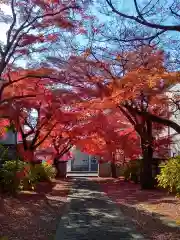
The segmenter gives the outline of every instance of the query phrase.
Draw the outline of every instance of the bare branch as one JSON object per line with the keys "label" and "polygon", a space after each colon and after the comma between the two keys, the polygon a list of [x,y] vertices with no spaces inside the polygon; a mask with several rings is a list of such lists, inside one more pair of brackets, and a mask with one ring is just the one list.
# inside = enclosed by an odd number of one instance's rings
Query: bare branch
{"label": "bare branch", "polygon": [[179,17],[180,19],[180,14],[179,14],[172,9],[172,7],[170,7],[170,9],[171,13],[177,17]]}
{"label": "bare branch", "polygon": [[16,15],[14,7],[14,0],[11,0],[11,8],[13,19],[13,21],[8,31],[7,36],[7,46],[10,42],[10,39],[12,31],[16,23],[17,18]]}
{"label": "bare branch", "polygon": [[[156,29],[158,29],[166,31],[176,31],[180,32],[180,25],[162,25],[154,23],[148,21],[142,17],[142,13],[141,16],[141,18],[136,17],[132,15],[128,15],[124,13],[123,13],[116,9],[116,7],[112,4],[111,0],[106,0],[106,1],[111,9],[112,9],[112,11],[118,15],[127,19],[129,19],[139,23],[139,24],[144,25],[151,28]],[[139,12],[139,9],[138,10]]]}

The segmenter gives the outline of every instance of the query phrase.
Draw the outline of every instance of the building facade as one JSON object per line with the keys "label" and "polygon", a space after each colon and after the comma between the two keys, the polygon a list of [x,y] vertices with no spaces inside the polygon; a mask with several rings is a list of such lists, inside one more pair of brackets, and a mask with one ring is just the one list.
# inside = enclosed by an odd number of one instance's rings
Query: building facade
{"label": "building facade", "polygon": [[[174,157],[180,155],[180,134],[176,134],[178,133],[173,129],[169,127],[167,127],[165,133],[169,137],[172,139],[172,142],[169,147],[169,155],[170,157]],[[180,112],[176,105],[170,105],[169,108],[170,108],[170,112],[172,112],[171,117],[170,115],[170,120],[174,121],[175,122],[180,125]],[[174,99],[174,94],[179,97],[180,97],[180,84],[176,84],[176,85],[170,88],[168,94],[169,97]]]}
{"label": "building facade", "polygon": [[73,147],[71,151],[72,153],[72,159],[69,160],[67,164],[67,172],[98,172],[98,160],[99,160],[97,156],[93,156],[82,152],[78,149],[74,147]]}

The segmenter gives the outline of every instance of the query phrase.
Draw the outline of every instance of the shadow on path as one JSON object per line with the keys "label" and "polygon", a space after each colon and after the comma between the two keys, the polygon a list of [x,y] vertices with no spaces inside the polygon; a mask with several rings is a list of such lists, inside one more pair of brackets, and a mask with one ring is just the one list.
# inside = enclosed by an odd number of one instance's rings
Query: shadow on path
{"label": "shadow on path", "polygon": [[138,233],[133,225],[130,220],[125,217],[119,209],[117,205],[113,202],[101,192],[97,184],[87,180],[88,179],[80,178],[78,179],[74,179],[74,186],[69,197],[69,209],[66,215],[62,217],[58,228],[56,234],[56,240],[101,240],[99,239],[107,240],[114,239],[112,240],[129,239],[146,239]]}
{"label": "shadow on path", "polygon": [[148,190],[144,191],[140,190],[140,186],[129,182],[125,182],[121,179],[93,179],[93,181],[97,183],[110,199],[117,203],[118,206],[124,215],[130,218],[140,232],[144,235],[146,239],[159,240],[180,240],[180,225],[176,224],[176,220],[180,219],[180,201],[172,194],[168,194],[164,191],[158,190]]}

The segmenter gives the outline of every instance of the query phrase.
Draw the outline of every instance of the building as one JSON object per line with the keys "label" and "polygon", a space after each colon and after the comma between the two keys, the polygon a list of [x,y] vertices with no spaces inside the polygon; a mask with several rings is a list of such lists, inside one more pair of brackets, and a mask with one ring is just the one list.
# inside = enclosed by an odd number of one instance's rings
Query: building
{"label": "building", "polygon": [[[172,138],[172,144],[170,144],[169,149],[169,157],[173,157],[179,155],[180,155],[180,134],[176,134],[178,133],[173,129],[169,127],[167,127],[165,133],[163,134],[165,134]],[[175,122],[180,125],[180,112],[176,105],[170,105],[169,107],[171,112],[173,112],[173,113],[169,119]],[[167,94],[170,98],[174,98],[173,94],[180,97],[180,84],[176,84],[176,85],[170,88],[168,93]]]}
{"label": "building", "polygon": [[70,159],[67,163],[67,174],[70,175],[74,175],[78,172],[79,173],[91,175],[98,175],[98,163],[99,157],[95,156],[89,155],[80,151],[80,150],[75,147],[74,146],[71,150],[72,154],[72,159]]}

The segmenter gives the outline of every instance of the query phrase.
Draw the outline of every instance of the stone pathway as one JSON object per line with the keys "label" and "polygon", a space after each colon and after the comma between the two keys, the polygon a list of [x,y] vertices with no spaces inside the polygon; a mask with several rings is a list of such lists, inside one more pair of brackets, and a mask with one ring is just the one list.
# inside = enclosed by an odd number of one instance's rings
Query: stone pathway
{"label": "stone pathway", "polygon": [[72,190],[69,196],[69,207],[67,213],[62,217],[57,230],[55,240],[118,240],[129,239],[127,240],[136,239],[141,239],[148,240],[141,235],[137,232],[130,219],[126,218],[119,209],[117,205],[113,202],[99,190],[99,186],[95,183],[86,179],[82,178],[74,179],[74,185]]}

